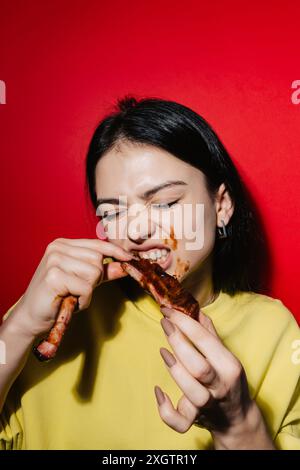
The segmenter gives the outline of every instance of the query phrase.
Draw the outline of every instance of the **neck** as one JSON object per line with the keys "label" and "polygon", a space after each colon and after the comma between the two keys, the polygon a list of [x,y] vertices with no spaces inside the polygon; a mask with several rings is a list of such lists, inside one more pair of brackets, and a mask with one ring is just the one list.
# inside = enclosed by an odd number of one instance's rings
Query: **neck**
{"label": "neck", "polygon": [[188,275],[182,282],[182,286],[186,288],[195,298],[199,302],[200,308],[205,306],[213,302],[217,295],[214,291],[213,285],[212,274],[212,261],[211,257],[209,257],[201,263],[201,265],[191,272]]}
{"label": "neck", "polygon": [[[200,308],[210,304],[216,297],[213,287],[212,276],[212,266],[211,259],[209,258],[202,262],[200,266],[188,274],[186,278],[181,281],[182,286],[186,288],[194,297],[199,302]],[[118,280],[120,285],[127,296],[133,300],[137,300],[140,295],[144,295],[146,291],[135,281],[129,276]]]}

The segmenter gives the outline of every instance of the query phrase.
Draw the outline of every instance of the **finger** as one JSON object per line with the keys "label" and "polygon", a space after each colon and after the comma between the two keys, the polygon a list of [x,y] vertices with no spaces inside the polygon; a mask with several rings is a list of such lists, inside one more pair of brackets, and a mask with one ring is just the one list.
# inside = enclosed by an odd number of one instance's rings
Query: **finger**
{"label": "finger", "polygon": [[103,258],[103,256],[100,252],[93,249],[65,244],[61,243],[57,243],[57,247],[55,252],[75,258],[79,259],[86,262],[93,264],[97,267],[101,266]]}
{"label": "finger", "polygon": [[192,425],[199,413],[199,409],[183,394],[178,403],[177,407],[177,411],[182,415],[186,417],[189,422],[190,424],[191,422]]}
{"label": "finger", "polygon": [[191,402],[197,407],[202,407],[207,404],[210,399],[210,392],[188,372],[186,368],[165,348],[160,348],[160,352],[163,359],[171,375],[179,387]]}
{"label": "finger", "polygon": [[103,265],[104,272],[103,281],[103,282],[108,281],[114,280],[120,278],[125,277],[129,274],[122,269],[120,262],[110,262],[108,263]]}
{"label": "finger", "polygon": [[218,377],[214,369],[204,357],[186,337],[182,333],[171,321],[164,317],[161,321],[162,327],[167,335],[167,339],[174,352],[176,357],[192,376],[201,383],[209,388],[215,388],[218,384]]}
{"label": "finger", "polygon": [[211,319],[200,310],[199,316],[199,320],[202,325],[211,333],[216,337],[218,337],[218,335],[213,323]]}
{"label": "finger", "polygon": [[187,315],[184,315],[176,310],[163,307],[161,309],[162,313],[177,326],[181,331],[195,346],[205,357],[215,370],[218,375],[222,376],[223,371],[232,361],[233,355],[222,343],[220,339],[210,332],[202,325],[197,321]]}
{"label": "finger", "polygon": [[48,281],[51,285],[52,289],[61,294],[59,295],[63,297],[70,294],[78,297],[78,305],[80,310],[87,308],[89,306],[91,299],[93,290],[91,285],[86,281],[73,274],[67,273],[60,268],[56,267],[52,267],[48,274]]}
{"label": "finger", "polygon": [[128,260],[133,258],[133,255],[129,253],[121,247],[117,246],[110,242],[97,239],[66,239],[62,238],[57,240],[57,242],[62,243],[73,246],[78,246],[92,249],[97,251],[104,255],[109,257],[113,257],[122,260]]}
{"label": "finger", "polygon": [[103,273],[102,267],[98,267],[90,263],[88,263],[77,258],[74,258],[58,252],[53,252],[48,258],[48,267],[56,266],[62,269],[65,273],[73,274],[86,281],[90,283],[93,287],[96,286],[99,281],[102,277]]}
{"label": "finger", "polygon": [[190,428],[191,424],[187,417],[183,415],[175,409],[168,395],[160,389],[157,385],[155,388],[155,394],[158,406],[159,413],[162,420],[170,427],[176,431],[182,433],[186,432]]}

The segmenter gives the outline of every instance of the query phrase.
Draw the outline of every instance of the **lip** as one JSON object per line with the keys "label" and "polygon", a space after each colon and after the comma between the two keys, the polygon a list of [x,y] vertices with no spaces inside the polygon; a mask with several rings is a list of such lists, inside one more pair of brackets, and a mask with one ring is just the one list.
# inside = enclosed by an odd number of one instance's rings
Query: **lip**
{"label": "lip", "polygon": [[155,248],[159,249],[163,249],[163,248],[167,249],[168,253],[168,254],[164,262],[162,262],[158,259],[154,261],[150,259],[150,262],[155,262],[160,265],[162,269],[166,270],[172,264],[173,256],[172,250],[167,246],[162,244],[154,244],[147,247],[129,250],[132,252],[130,253],[139,252],[145,252]]}

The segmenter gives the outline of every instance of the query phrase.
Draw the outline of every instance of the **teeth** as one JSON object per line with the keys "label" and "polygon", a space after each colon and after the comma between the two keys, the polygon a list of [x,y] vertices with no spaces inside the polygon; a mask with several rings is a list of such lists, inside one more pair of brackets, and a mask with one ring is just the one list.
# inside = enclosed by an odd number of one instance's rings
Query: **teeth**
{"label": "teeth", "polygon": [[156,249],[151,251],[145,252],[140,252],[139,254],[141,258],[146,259],[150,259],[153,261],[154,261],[158,260],[164,262],[168,255],[168,250],[166,249]]}

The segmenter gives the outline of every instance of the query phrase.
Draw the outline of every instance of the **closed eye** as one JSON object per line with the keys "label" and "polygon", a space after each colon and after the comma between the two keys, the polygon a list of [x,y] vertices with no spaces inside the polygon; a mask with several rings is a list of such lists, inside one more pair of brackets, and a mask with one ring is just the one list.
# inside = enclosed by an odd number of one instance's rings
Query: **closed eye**
{"label": "closed eye", "polygon": [[180,199],[177,199],[177,200],[167,203],[160,203],[152,204],[153,207],[160,209],[169,209],[177,203],[178,203]]}
{"label": "closed eye", "polygon": [[121,214],[125,212],[124,209],[123,211],[113,212],[114,213],[109,213],[105,211],[104,211],[102,215],[100,216],[101,220],[105,219],[107,221],[113,220],[114,219]]}

